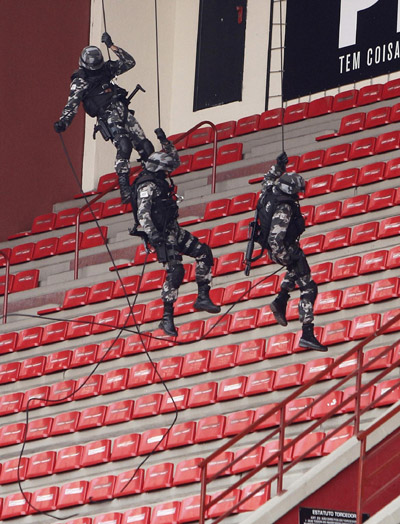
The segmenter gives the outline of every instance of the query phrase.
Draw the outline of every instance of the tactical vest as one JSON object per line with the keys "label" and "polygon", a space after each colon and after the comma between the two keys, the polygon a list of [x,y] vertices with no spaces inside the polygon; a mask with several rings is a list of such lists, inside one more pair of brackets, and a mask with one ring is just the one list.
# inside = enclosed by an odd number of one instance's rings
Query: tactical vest
{"label": "tactical vest", "polygon": [[128,94],[126,90],[111,82],[113,76],[106,62],[100,71],[96,74],[86,71],[83,67],[74,72],[71,79],[80,78],[84,79],[89,85],[89,87],[84,95],[82,100],[85,111],[91,116],[94,117],[100,116],[110,103],[113,98],[125,101]]}
{"label": "tactical vest", "polygon": [[151,213],[151,218],[155,226],[159,232],[165,232],[167,224],[178,217],[178,206],[176,202],[175,191],[175,185],[171,182],[170,184],[166,179],[166,175],[164,171],[158,171],[154,173],[149,171],[143,170],[136,179],[131,188],[132,192],[132,209],[136,223],[138,223],[137,210],[138,212],[137,199],[141,185],[152,182],[156,185],[160,192],[158,196],[154,195],[152,202]]}
{"label": "tactical vest", "polygon": [[291,217],[284,240],[285,245],[289,245],[297,241],[300,236],[305,230],[305,223],[303,215],[301,213],[299,202],[295,196],[274,193],[272,188],[263,193],[257,204],[258,216],[261,229],[258,234],[257,241],[264,248],[269,249],[268,238],[271,227],[272,218],[277,208],[281,204],[289,204],[292,210],[292,214]]}

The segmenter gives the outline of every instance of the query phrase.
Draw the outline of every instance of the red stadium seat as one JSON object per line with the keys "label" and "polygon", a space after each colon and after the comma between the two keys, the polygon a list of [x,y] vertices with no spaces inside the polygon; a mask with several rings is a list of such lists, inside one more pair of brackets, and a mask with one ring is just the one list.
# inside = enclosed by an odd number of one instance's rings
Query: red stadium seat
{"label": "red stadium seat", "polygon": [[15,350],[17,346],[17,340],[19,336],[19,334],[14,332],[10,333],[0,334],[0,354],[5,354],[11,352]]}
{"label": "red stadium seat", "polygon": [[47,356],[45,364],[44,374],[48,374],[70,368],[73,352],[69,350],[65,350],[55,353],[53,353]]}
{"label": "red stadium seat", "polygon": [[301,102],[299,103],[290,105],[286,107],[284,115],[284,123],[286,124],[306,119],[308,117],[308,113],[309,103],[307,102]]}
{"label": "red stadium seat", "polygon": [[[280,449],[280,445],[279,440],[274,440],[266,443],[265,448],[264,446],[263,461],[268,459],[277,453]],[[292,460],[292,456],[293,448],[289,447],[283,454],[283,458],[284,462],[289,462]],[[278,463],[278,458],[277,456],[269,462],[268,466]],[[284,446],[290,443],[291,439],[284,439]]]}
{"label": "red stadium seat", "polygon": [[236,122],[235,120],[231,120],[216,125],[217,135],[217,140],[219,141],[234,137],[235,136],[236,128]]}
{"label": "red stadium seat", "polygon": [[45,417],[47,418],[38,419],[31,421],[27,424],[26,433],[26,440],[28,441],[41,439],[46,438],[52,434],[52,429],[54,421],[51,417]]}
{"label": "red stadium seat", "polygon": [[302,438],[294,445],[293,450],[293,454],[292,459],[294,460],[301,457],[306,453],[305,458],[309,458],[318,457],[323,455],[323,445],[322,440],[325,436],[325,432],[313,432],[315,433],[310,433]]}
{"label": "red stadium seat", "polygon": [[[326,440],[323,446],[323,453],[324,455],[328,454],[332,452],[336,449],[342,444],[352,437],[354,433],[354,429],[353,426],[345,426],[340,430]],[[333,433],[333,429],[329,434]]]}
{"label": "red stadium seat", "polygon": [[323,166],[324,157],[325,151],[323,150],[310,151],[312,152],[304,153],[300,158],[298,168],[298,172],[302,172],[317,169]]}
{"label": "red stadium seat", "polygon": [[67,309],[82,306],[87,304],[87,298],[89,293],[90,287],[81,287],[78,288],[67,290],[65,294],[62,308]]}
{"label": "red stadium seat", "polygon": [[58,499],[58,509],[66,507],[84,504],[86,501],[86,495],[88,487],[88,481],[84,480],[76,480],[68,483],[61,486]]}
{"label": "red stadium seat", "polygon": [[[360,405],[361,409],[366,407],[373,401],[374,397],[375,386],[371,386],[360,395]],[[346,405],[341,408],[341,413],[351,412],[355,411],[356,402],[356,398],[351,399]],[[350,397],[356,392],[355,386],[351,386],[346,388],[343,392],[342,402],[346,401]]]}
{"label": "red stadium seat", "polygon": [[245,395],[245,391],[247,379],[247,377],[243,376],[238,376],[224,379],[220,382],[217,394],[217,402],[228,400],[237,399],[242,397]]}
{"label": "red stadium seat", "polygon": [[30,457],[28,467],[27,466],[26,478],[31,478],[44,476],[53,474],[56,456],[56,451],[46,451],[44,452],[38,453]]}
{"label": "red stadium seat", "polygon": [[89,207],[80,213],[80,219],[81,223],[88,222],[92,221],[96,219],[98,220],[101,218],[104,204],[101,202],[96,202],[94,203],[89,203]]}
{"label": "red stadium seat", "polygon": [[325,236],[321,234],[310,237],[300,239],[300,246],[303,250],[306,255],[310,254],[319,253],[323,251],[323,247]]}
{"label": "red stadium seat", "polygon": [[[215,505],[211,506],[207,513],[208,518],[215,518],[223,514],[230,509],[239,502],[241,494],[241,490],[237,489],[234,489],[227,495],[218,501]],[[215,499],[219,494],[218,492],[213,494]],[[237,510],[233,512],[234,514]]]}
{"label": "red stadium seat", "polygon": [[293,333],[282,333],[284,334],[275,335],[271,336],[268,340],[266,348],[265,357],[268,358],[290,354],[292,351],[294,335]]}
{"label": "red stadium seat", "polygon": [[188,148],[195,147],[206,144],[212,142],[213,138],[214,130],[210,127],[202,127],[204,128],[199,128],[193,131],[188,135],[187,140],[186,147]]}
{"label": "red stadium seat", "polygon": [[384,176],[385,179],[396,178],[400,176],[400,158],[395,158],[388,161],[387,160]]}
{"label": "red stadium seat", "polygon": [[146,471],[144,480],[143,485],[143,491],[146,492],[158,489],[163,489],[168,488],[172,486],[174,465],[171,463],[163,463],[148,467]]}
{"label": "red stadium seat", "polygon": [[230,202],[230,198],[223,198],[214,201],[208,202],[205,209],[204,214],[203,220],[206,221],[227,216]]}
{"label": "red stadium seat", "polygon": [[33,493],[30,501],[37,511],[41,511],[45,512],[50,511],[57,509],[57,503],[59,488],[55,486],[51,486],[37,490]]}
{"label": "red stadium seat", "polygon": [[57,213],[57,215],[55,223],[55,229],[57,229],[67,227],[74,225],[75,225],[76,221],[76,217],[79,211],[79,208],[72,208],[68,209],[62,210]]}
{"label": "red stadium seat", "polygon": [[[18,375],[18,380],[21,380],[36,377],[43,375],[46,359],[43,355],[38,357],[32,357],[21,362],[21,364],[17,363],[11,363],[17,370],[19,369],[19,373],[16,375],[14,380],[7,380],[7,382],[15,381]],[[4,378],[4,371],[0,372],[1,382]],[[5,375],[8,376],[9,372]],[[16,368],[16,364],[18,367]]]}
{"label": "red stadium seat", "polygon": [[192,158],[191,169],[193,171],[201,170],[203,169],[210,168],[213,164],[213,154],[214,156],[213,147],[208,149],[204,149],[193,154]]}
{"label": "red stadium seat", "polygon": [[35,234],[43,232],[50,231],[54,229],[57,215],[54,213],[49,213],[43,215],[37,216],[33,221],[31,230],[31,234]]}
{"label": "red stadium seat", "polygon": [[283,108],[277,108],[265,111],[260,115],[258,130],[273,128],[279,126],[281,126],[283,122],[284,112]]}
{"label": "red stadium seat", "polygon": [[120,423],[125,422],[131,420],[133,415],[134,400],[121,400],[114,403],[108,406],[105,415],[103,424],[108,425]]}
{"label": "red stadium seat", "polygon": [[214,371],[231,367],[234,367],[236,358],[237,350],[237,345],[227,345],[221,346],[214,348],[211,352],[211,356],[209,362],[209,371]]}
{"label": "red stadium seat", "polygon": [[233,215],[250,211],[254,210],[256,203],[256,193],[246,193],[233,197],[230,201],[228,211],[228,215]]}
{"label": "red stadium seat", "polygon": [[369,200],[369,194],[359,195],[352,197],[348,198],[344,201],[342,205],[341,216],[342,218],[355,215],[368,212],[367,211]]}
{"label": "red stadium seat", "polygon": [[184,460],[176,464],[174,478],[174,486],[195,482],[198,482],[200,479],[201,470],[199,466],[203,459],[199,458],[190,459]]}
{"label": "red stadium seat", "polygon": [[41,344],[41,340],[43,329],[42,327],[37,326],[35,327],[27,328],[23,330],[18,333],[18,338],[17,343],[15,347],[15,351],[20,351],[18,350],[26,349],[39,346]]}
{"label": "red stadium seat", "polygon": [[88,315],[80,317],[68,322],[67,334],[66,338],[68,339],[81,337],[83,336],[87,336],[92,333],[92,328],[94,319],[94,315]]}
{"label": "red stadium seat", "polygon": [[167,448],[170,449],[183,446],[190,445],[194,443],[194,439],[196,428],[196,424],[194,421],[190,421],[174,425],[168,435],[167,440]]}
{"label": "red stadium seat", "polygon": [[93,519],[92,524],[120,524],[121,520],[122,517],[120,513],[112,512],[114,513],[109,513],[101,515],[98,516]]}
{"label": "red stadium seat", "polygon": [[333,265],[331,262],[325,262],[311,266],[311,274],[314,281],[318,284],[330,282],[332,273],[332,269]]}
{"label": "red stadium seat", "polygon": [[258,327],[260,327],[268,325],[272,325],[277,323],[271,310],[269,305],[267,305],[260,308],[258,317],[257,326]]}
{"label": "red stadium seat", "polygon": [[76,431],[77,426],[80,415],[79,411],[73,411],[75,412],[62,413],[54,417],[53,422],[51,426],[51,436],[68,433],[72,433]]}
{"label": "red stadium seat", "polygon": [[259,124],[260,116],[259,114],[255,114],[250,116],[241,118],[237,121],[236,127],[235,136],[239,136],[245,134],[257,131],[259,128]]}
{"label": "red stadium seat", "polygon": [[198,421],[196,430],[195,441],[197,443],[213,440],[219,439],[223,438],[225,425],[225,417],[222,415],[216,415],[204,418],[203,418]]}
{"label": "red stadium seat", "polygon": [[259,446],[252,451],[245,454],[245,453],[250,448],[239,449],[241,450],[236,451],[234,457],[235,459],[241,456],[242,458],[232,465],[232,474],[238,474],[243,472],[248,471],[256,467],[261,463],[262,459],[263,451],[263,447]]}
{"label": "red stadium seat", "polygon": [[321,342],[324,345],[332,345],[345,342],[351,339],[349,335],[350,331],[351,321],[349,320],[343,320],[339,321],[325,325],[323,331]]}
{"label": "red stadium seat", "polygon": [[239,433],[246,428],[252,424],[254,417],[254,411],[250,410],[246,410],[244,411],[235,412],[228,415],[227,414],[224,435],[225,437],[235,435]]}
{"label": "red stadium seat", "polygon": [[207,405],[212,404],[216,402],[217,389],[217,382],[206,382],[208,383],[197,384],[190,389],[189,397],[188,402],[188,408],[192,408]]}
{"label": "red stadium seat", "polygon": [[204,322],[201,320],[197,320],[183,324],[179,328],[179,333],[177,339],[177,343],[181,344],[182,343],[188,343],[196,341],[201,339],[203,335],[204,326]]}
{"label": "red stadium seat", "polygon": [[[327,368],[333,362],[333,358],[325,357],[326,358],[321,358],[313,360],[308,361],[304,366],[303,377],[303,382],[313,379],[315,375],[319,374],[319,373]],[[331,372],[324,375],[320,380],[329,380],[331,377]]]}
{"label": "red stadium seat", "polygon": [[39,280],[39,269],[30,269],[32,270],[23,271],[19,272],[13,276],[10,283],[11,287],[10,292],[12,293],[29,290],[37,287]]}
{"label": "red stadium seat", "polygon": [[[307,407],[312,403],[313,399],[312,397],[304,397],[302,398],[298,398],[288,402],[285,408],[285,419],[290,423],[296,423],[311,420],[311,409]],[[301,412],[293,421],[291,420],[294,416]]]}
{"label": "red stadium seat", "polygon": [[49,344],[62,341],[66,339],[68,326],[68,321],[62,321],[46,325],[43,329],[41,341],[41,344]]}
{"label": "red stadium seat", "polygon": [[391,109],[390,107],[381,107],[371,111],[367,113],[365,124],[365,129],[373,128],[390,123]]}
{"label": "red stadium seat", "polygon": [[153,416],[159,413],[162,397],[162,393],[156,393],[142,396],[137,399],[135,405],[134,409],[133,418],[139,418]]}
{"label": "red stadium seat", "polygon": [[231,319],[231,315],[220,315],[212,317],[205,321],[204,330],[204,337],[207,338],[222,336],[228,334],[229,332],[230,323]]}
{"label": "red stadium seat", "polygon": [[373,211],[389,207],[392,207],[395,203],[396,190],[393,188],[389,188],[371,193],[368,206],[368,212]]}
{"label": "red stadium seat", "polygon": [[26,473],[29,461],[28,457],[21,457],[21,462],[18,457],[17,459],[11,459],[3,462],[1,470],[0,479],[0,485],[17,482],[19,478],[22,482],[26,477]]}
{"label": "red stadium seat", "polygon": [[110,339],[112,340],[107,340],[98,345],[96,356],[96,361],[99,362],[116,359],[121,357],[123,353],[124,341],[123,339]]}
{"label": "red stadium seat", "polygon": [[322,418],[334,408],[340,404],[342,400],[343,395],[342,391],[333,391],[326,396],[322,399],[317,402],[311,409],[311,418],[313,419]]}
{"label": "red stadium seat", "polygon": [[[142,468],[137,470],[125,471],[116,476],[115,481],[113,493],[113,497],[119,497],[137,494],[143,492],[143,486],[144,472]],[[137,518],[132,517],[133,513],[127,518],[126,522],[142,522],[141,518],[144,514],[136,514]]]}
{"label": "red stadium seat", "polygon": [[35,244],[32,259],[35,260],[55,255],[57,252],[58,244],[58,240],[57,236],[52,238],[47,238],[39,241]]}
{"label": "red stadium seat", "polygon": [[392,123],[398,122],[400,119],[400,104],[396,103],[398,104],[396,104],[390,108],[389,122]]}
{"label": "red stadium seat", "polygon": [[76,381],[71,379],[53,384],[50,387],[48,399],[49,405],[53,406],[53,405],[61,403],[68,402],[74,400],[74,393],[76,385]]}
{"label": "red stadium seat", "polygon": [[251,308],[235,312],[232,316],[229,329],[229,332],[232,333],[254,329],[257,327],[258,312],[258,308]]}
{"label": "red stadium seat", "polygon": [[103,282],[93,285],[90,289],[88,296],[87,303],[91,304],[109,300],[113,297],[114,281],[109,281],[107,282]]}
{"label": "red stadium seat", "polygon": [[46,405],[49,397],[50,386],[38,386],[40,387],[32,388],[25,392],[23,400],[21,406],[22,411],[34,409],[42,407]]}
{"label": "red stadium seat", "polygon": [[65,471],[71,471],[75,469],[80,469],[81,465],[81,461],[83,446],[76,445],[65,448],[58,451],[54,466],[54,473],[57,473]]}
{"label": "red stadium seat", "polygon": [[245,392],[245,396],[247,396],[269,392],[273,390],[274,381],[276,372],[272,370],[264,370],[262,371],[253,373],[249,375],[247,380]]}
{"label": "red stadium seat", "polygon": [[93,364],[96,360],[96,356],[98,345],[94,344],[91,344],[86,346],[80,347],[74,350],[73,351],[70,365],[73,369],[73,367],[78,367]]}
{"label": "red stadium seat", "polygon": [[[206,473],[207,478],[210,478],[216,474],[224,467],[229,466],[233,459],[233,452],[229,452],[225,451],[218,455],[207,464],[207,468]],[[218,476],[224,476],[230,474],[230,468],[228,467],[224,472],[219,474]]]}
{"label": "red stadium seat", "polygon": [[340,163],[345,162],[349,160],[350,150],[350,144],[341,144],[334,146],[330,147],[325,151],[324,162],[324,166],[328,166]]}
{"label": "red stadium seat", "polygon": [[84,376],[80,378],[76,381],[76,388],[74,396],[75,400],[86,398],[99,395],[101,387],[102,375],[90,375],[88,376]]}
{"label": "red stadium seat", "polygon": [[393,350],[384,352],[387,348],[387,346],[374,348],[364,352],[363,365],[369,364],[368,370],[382,369],[390,366],[391,360],[392,362],[392,355],[395,360],[395,354]]}
{"label": "red stadium seat", "polygon": [[357,107],[358,91],[357,89],[352,89],[336,94],[334,98],[332,109],[334,112],[341,111]]}
{"label": "red stadium seat", "polygon": [[154,381],[157,382],[172,380],[180,378],[181,374],[181,370],[183,359],[183,357],[179,356],[174,356],[172,357],[168,357],[159,361],[156,366],[157,372],[155,375]]}
{"label": "red stadium seat", "polygon": [[174,170],[171,174],[171,176],[175,176],[181,174],[187,173],[191,171],[192,169],[193,155],[180,155],[180,161],[181,163],[179,167]]}
{"label": "red stadium seat", "polygon": [[327,114],[332,112],[333,96],[326,96],[311,101],[309,102],[308,117],[310,118]]}
{"label": "red stadium seat", "polygon": [[358,361],[357,354],[353,354],[353,355],[347,358],[340,363],[337,367],[333,369],[331,374],[333,378],[339,378],[345,376],[346,376],[354,371],[358,366]]}
{"label": "red stadium seat", "polygon": [[325,174],[313,178],[307,181],[305,195],[306,198],[323,194],[328,194],[331,190],[332,174]]}
{"label": "red stadium seat", "polygon": [[355,141],[351,145],[349,156],[349,160],[352,160],[365,157],[370,156],[374,154],[375,143],[376,141],[375,137],[369,137],[363,138]]}
{"label": "red stadium seat", "polygon": [[125,512],[122,517],[120,524],[126,524],[134,522],[141,524],[150,524],[150,515],[151,511],[150,507],[140,507],[138,508],[132,509]]}
{"label": "red stadium seat", "polygon": [[89,481],[87,493],[87,500],[90,502],[105,500],[113,498],[113,493],[115,481],[115,476],[111,475],[106,476],[98,477]]}
{"label": "red stadium seat", "polygon": [[314,224],[324,223],[325,222],[339,219],[341,216],[341,201],[335,201],[331,202],[317,206],[315,209]]}
{"label": "red stadium seat", "polygon": [[347,247],[350,243],[351,228],[347,227],[343,227],[343,228],[327,232],[324,239],[323,250],[326,251],[334,249],[339,249],[345,247]]}
{"label": "red stadium seat", "polygon": [[162,269],[163,270],[157,270],[145,273],[141,281],[139,292],[145,292],[157,289],[161,289],[165,279],[166,272]]}
{"label": "red stadium seat", "polygon": [[235,223],[229,223],[216,226],[211,230],[209,245],[212,248],[228,245],[233,243],[234,241]]}
{"label": "red stadium seat", "polygon": [[243,281],[245,282],[240,282],[232,284],[226,287],[224,291],[223,300],[223,305],[235,303],[240,302],[238,301],[248,300],[248,294],[250,287],[250,281]]}
{"label": "red stadium seat", "polygon": [[366,114],[365,112],[360,112],[358,113],[354,113],[346,116],[342,118],[338,134],[343,135],[349,134],[361,131],[364,129]]}
{"label": "red stadium seat", "polygon": [[133,433],[134,434],[122,435],[114,439],[113,444],[110,460],[114,461],[132,457],[137,455],[140,438],[140,435]]}
{"label": "red stadium seat", "polygon": [[[181,524],[195,521],[199,521],[200,515],[200,495],[194,495],[196,496],[191,496],[184,499],[180,502],[179,518],[177,522]],[[205,500],[206,504],[210,501],[210,496],[206,494]]]}
{"label": "red stadium seat", "polygon": [[351,168],[345,170],[336,172],[333,176],[331,187],[331,191],[338,191],[349,188],[349,187],[353,187],[357,185],[357,179],[359,171],[357,168]]}
{"label": "red stadium seat", "polygon": [[81,461],[81,467],[85,467],[93,465],[107,462],[110,460],[111,450],[111,440],[104,439],[93,442],[88,443],[83,447]]}
{"label": "red stadium seat", "polygon": [[400,148],[400,135],[399,131],[392,131],[379,135],[376,140],[375,150],[375,154],[377,154],[389,151],[396,150]]}
{"label": "red stadium seat", "polygon": [[250,299],[264,296],[268,296],[276,294],[276,289],[278,282],[278,275],[272,275],[267,278],[263,277],[259,277],[255,278],[252,282],[250,291],[249,296]]}
{"label": "red stadium seat", "polygon": [[[0,365],[0,384],[4,384],[14,382],[21,379],[20,375],[19,377],[21,364],[18,362],[12,362]],[[40,370],[39,373],[37,376],[40,376]],[[30,367],[28,367],[30,374]],[[41,358],[40,356],[35,358]],[[25,360],[22,364],[25,364]],[[26,366],[24,366],[24,367],[26,371]],[[24,375],[21,377],[24,378]],[[37,373],[37,371],[34,372]]]}
{"label": "red stadium seat", "polygon": [[207,372],[209,368],[210,352],[207,350],[204,350],[191,353],[185,355],[182,365],[181,374],[182,377],[190,376]]}
{"label": "red stadium seat", "polygon": [[153,509],[150,524],[174,524],[178,522],[178,518],[180,506],[180,502],[176,501],[168,502],[156,505]]}
{"label": "red stadium seat", "polygon": [[81,249],[85,249],[102,245],[107,242],[107,237],[108,229],[106,226],[102,226],[99,228],[94,228],[88,229],[84,232],[82,236],[82,240],[80,246]]}
{"label": "red stadium seat", "polygon": [[353,318],[351,327],[350,332],[350,336],[351,340],[357,340],[355,339],[365,338],[377,331],[380,326],[381,320],[379,313],[372,313],[359,316]]}
{"label": "red stadium seat", "polygon": [[105,202],[101,213],[101,218],[105,218],[118,215],[120,214],[124,214],[127,210],[126,205],[122,203],[120,198],[118,197],[119,198],[114,198],[109,200]]}
{"label": "red stadium seat", "polygon": [[138,455],[146,455],[150,453],[162,451],[166,449],[167,437],[167,428],[158,428],[156,429],[151,429],[146,431],[141,434],[140,442],[138,450]]}
{"label": "red stadium seat", "polygon": [[92,334],[97,334],[116,329],[120,325],[118,322],[120,314],[120,311],[116,309],[112,310],[104,311],[96,314],[93,323],[92,330]]}
{"label": "red stadium seat", "polygon": [[0,447],[10,446],[21,443],[24,437],[25,429],[25,423],[16,423],[14,424],[5,425],[0,428]]}
{"label": "red stadium seat", "polygon": [[379,235],[378,228],[380,227],[380,223],[376,222],[365,223],[359,224],[353,227],[351,233],[350,244],[354,245],[366,242],[371,242],[377,239],[378,233]]}
{"label": "red stadium seat", "polygon": [[262,505],[265,504],[270,497],[270,484],[264,485],[263,481],[255,484],[247,485],[242,489],[241,500],[243,500],[250,494],[259,489],[252,497],[245,501],[239,507],[239,512],[253,511]]}
{"label": "red stadium seat", "polygon": [[388,250],[379,250],[373,252],[364,254],[362,257],[359,272],[360,274],[364,274],[376,271],[381,271],[387,268]]}
{"label": "red stadium seat", "polygon": [[243,264],[244,256],[243,252],[236,252],[234,253],[229,253],[221,255],[218,259],[215,272],[215,276],[219,276],[225,274],[226,274],[243,270]]}
{"label": "red stadium seat", "polygon": [[369,303],[370,287],[371,286],[367,283],[364,284],[356,285],[344,289],[343,292],[341,306],[344,309],[361,306]]}
{"label": "red stadium seat", "polygon": [[319,293],[315,302],[314,309],[314,313],[318,315],[319,314],[329,313],[341,310],[342,290],[337,289],[335,290],[327,291]]}
{"label": "red stadium seat", "polygon": [[116,370],[112,370],[108,372],[103,375],[102,384],[100,394],[107,394],[125,390],[129,373],[129,368],[121,368]]}
{"label": "red stadium seat", "polygon": [[385,163],[383,162],[378,162],[366,165],[361,168],[357,177],[357,185],[363,185],[377,182],[384,179]]}
{"label": "red stadium seat", "polygon": [[384,279],[372,283],[371,286],[370,302],[373,303],[398,297],[399,295],[399,279],[396,277],[392,277]]}
{"label": "red stadium seat", "polygon": [[400,216],[389,217],[384,219],[379,222],[378,238],[384,238],[392,236],[397,236],[400,232]]}
{"label": "red stadium seat", "polygon": [[104,421],[106,410],[106,406],[94,406],[82,410],[80,414],[79,420],[76,426],[76,430],[79,431],[91,428],[100,427],[102,426]]}
{"label": "red stadium seat", "polygon": [[14,517],[20,517],[26,515],[32,514],[31,506],[28,505],[31,499],[31,492],[24,491],[24,494],[18,493],[6,496],[3,501],[3,507],[1,517],[3,520]]}
{"label": "red stadium seat", "polygon": [[35,246],[35,243],[31,242],[13,247],[11,251],[10,260],[10,265],[18,264],[32,260]]}
{"label": "red stadium seat", "polygon": [[383,84],[373,84],[360,88],[357,101],[357,106],[361,106],[373,103],[381,100],[382,93],[383,89]]}
{"label": "red stadium seat", "polygon": [[253,217],[248,217],[250,218],[243,219],[237,222],[235,230],[234,241],[235,243],[248,241],[249,235],[249,229],[250,223],[254,220]]}

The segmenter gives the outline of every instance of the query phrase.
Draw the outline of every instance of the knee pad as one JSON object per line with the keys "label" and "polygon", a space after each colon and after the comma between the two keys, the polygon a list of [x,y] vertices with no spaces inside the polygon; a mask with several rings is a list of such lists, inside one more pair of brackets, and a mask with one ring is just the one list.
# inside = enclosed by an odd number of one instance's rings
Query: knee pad
{"label": "knee pad", "polygon": [[152,143],[146,138],[145,138],[135,145],[135,148],[139,154],[142,161],[147,161],[147,160],[152,153],[154,153],[154,147]]}
{"label": "knee pad", "polygon": [[171,284],[173,288],[178,289],[182,283],[184,276],[185,271],[183,266],[180,262],[173,260],[175,261],[168,262],[167,277]]}
{"label": "knee pad", "polygon": [[128,137],[124,136],[117,138],[117,145],[118,155],[119,157],[125,159],[129,161],[132,150],[132,146],[131,142]]}
{"label": "knee pad", "polygon": [[192,251],[191,256],[192,256],[198,260],[200,260],[210,267],[214,265],[214,262],[212,252],[209,246],[206,244],[198,242],[194,247]]}

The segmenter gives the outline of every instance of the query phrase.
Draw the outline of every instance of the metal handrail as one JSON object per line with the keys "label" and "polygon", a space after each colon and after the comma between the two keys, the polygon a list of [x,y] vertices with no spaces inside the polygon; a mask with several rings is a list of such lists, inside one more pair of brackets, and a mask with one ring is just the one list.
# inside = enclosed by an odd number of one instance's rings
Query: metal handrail
{"label": "metal handrail", "polygon": [[[372,430],[360,432],[359,424],[361,416],[370,409],[376,406],[378,401],[386,396],[400,384],[400,380],[377,399],[361,409],[361,396],[365,391],[384,377],[400,364],[400,357],[367,383],[362,386],[362,374],[369,369],[380,358],[391,351],[398,343],[397,341],[386,348],[366,364],[363,364],[363,350],[366,345],[379,336],[400,319],[400,312],[374,332],[341,356],[278,404],[272,407],[265,414],[206,458],[200,464],[201,471],[200,524],[204,524],[207,512],[210,508],[261,470],[278,459],[277,473],[263,483],[255,490],[231,507],[223,514],[212,522],[216,524],[233,513],[241,505],[259,491],[277,480],[277,495],[282,493],[283,475],[302,460],[314,449],[319,446],[345,426],[353,422],[355,435],[360,439],[365,439]],[[206,503],[207,485],[217,478],[236,463],[275,435],[279,435],[279,449],[255,468],[243,475],[239,480]],[[305,430],[284,445],[286,428],[308,410],[354,377],[356,378],[356,385],[355,392],[343,401],[337,404],[322,417],[314,422]],[[207,466],[209,462],[249,434],[257,430],[260,425],[279,409],[281,414],[279,426],[271,431],[257,443],[248,448],[231,462],[223,467],[212,476],[207,477]],[[322,394],[317,397],[310,403],[287,420],[285,420],[286,407],[288,403],[297,398],[317,382],[327,376],[343,362],[357,353],[357,366],[355,370],[342,378]],[[355,400],[356,404],[354,414],[298,457],[285,466],[284,461],[284,454],[303,438],[340,411],[345,406]],[[361,520],[357,520],[357,524],[361,524]]]}
{"label": "metal handrail", "polygon": [[[93,204],[110,192],[115,190],[118,186],[117,185],[107,189],[97,195],[91,200],[86,203],[82,208],[80,208],[76,218],[75,231],[75,243],[74,266],[74,280],[78,280],[79,268],[79,254],[80,248],[79,244],[80,224],[80,219],[81,213],[90,208],[92,204]],[[178,136],[172,143],[175,144],[188,136],[192,132],[205,125],[209,125],[213,130],[213,155],[211,191],[215,194],[216,186],[216,170],[217,148],[217,130],[215,125],[213,122],[205,120],[197,124],[184,133]]]}
{"label": "metal handrail", "polygon": [[8,303],[8,296],[9,292],[8,289],[9,285],[10,269],[10,258],[6,251],[0,250],[0,255],[3,256],[6,262],[5,284],[5,287],[3,303],[3,318],[2,322],[4,325],[7,321]]}

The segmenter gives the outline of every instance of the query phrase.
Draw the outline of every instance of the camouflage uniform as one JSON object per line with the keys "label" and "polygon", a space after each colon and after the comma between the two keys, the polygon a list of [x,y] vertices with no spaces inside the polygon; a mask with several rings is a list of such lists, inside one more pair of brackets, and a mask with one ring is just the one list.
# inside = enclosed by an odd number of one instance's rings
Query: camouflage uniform
{"label": "camouflage uniform", "polygon": [[[140,224],[147,235],[151,244],[155,246],[160,238],[166,242],[167,260],[166,264],[167,276],[161,292],[161,296],[164,302],[175,302],[178,295],[178,290],[184,275],[184,271],[182,263],[182,254],[194,257],[196,261],[196,281],[198,285],[210,285],[212,279],[211,274],[211,268],[213,264],[213,259],[211,251],[207,245],[202,243],[188,231],[181,228],[177,222],[178,208],[173,206],[176,211],[171,217],[164,222],[162,230],[155,225],[152,216],[152,208],[153,200],[160,196],[162,190],[152,181],[140,185],[137,194],[137,217]],[[172,142],[163,143],[165,153],[154,152],[144,164],[145,172],[153,172],[162,171],[171,172],[179,166],[180,162],[178,154]]]}
{"label": "camouflage uniform", "polygon": [[[308,324],[312,323],[314,318],[313,307],[317,293],[317,287],[311,276],[311,272],[305,255],[298,242],[287,244],[285,238],[292,215],[292,208],[289,204],[281,203],[277,207],[272,218],[270,230],[268,237],[268,243],[269,247],[268,252],[271,259],[276,263],[286,266],[287,271],[281,285],[281,291],[289,293],[295,289],[296,285],[300,288],[299,314],[300,320],[303,324]],[[262,184],[262,191],[271,190],[275,192],[279,191],[274,186],[280,175],[274,165],[264,177]]]}
{"label": "camouflage uniform", "polygon": [[[119,100],[112,99],[102,114],[102,119],[106,122],[112,138],[114,146],[117,148],[117,152],[115,164],[115,169],[118,175],[128,175],[130,170],[129,159],[125,158],[128,155],[121,154],[120,144],[122,139],[127,139],[132,143],[134,148],[146,137],[140,125],[134,116],[133,112],[128,110],[126,105]],[[70,92],[68,100],[63,110],[59,120],[68,127],[76,114],[79,106],[84,97],[88,92],[90,85],[83,77],[72,75],[74,76],[70,86]],[[121,48],[118,48],[114,51],[118,57],[118,60],[114,61],[109,60],[104,64],[115,77],[133,68],[136,63],[133,57]]]}

